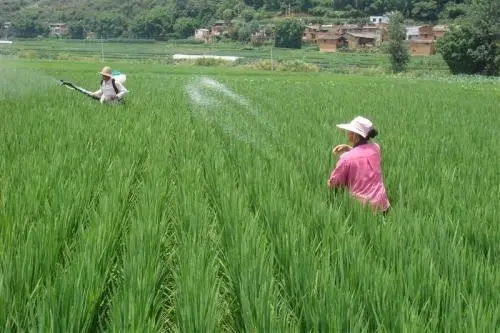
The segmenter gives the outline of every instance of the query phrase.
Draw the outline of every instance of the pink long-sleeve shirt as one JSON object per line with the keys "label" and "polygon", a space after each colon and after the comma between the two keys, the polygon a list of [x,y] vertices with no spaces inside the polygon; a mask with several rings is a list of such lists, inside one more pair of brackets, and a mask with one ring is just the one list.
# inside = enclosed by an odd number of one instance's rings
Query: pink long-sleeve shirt
{"label": "pink long-sleeve shirt", "polygon": [[346,153],[342,154],[335,168],[332,172],[328,183],[331,188],[340,187],[348,188],[352,196],[364,204],[368,204],[377,211],[386,211],[390,206],[386,193],[381,170],[381,165],[380,148],[378,144],[369,142],[355,147]]}

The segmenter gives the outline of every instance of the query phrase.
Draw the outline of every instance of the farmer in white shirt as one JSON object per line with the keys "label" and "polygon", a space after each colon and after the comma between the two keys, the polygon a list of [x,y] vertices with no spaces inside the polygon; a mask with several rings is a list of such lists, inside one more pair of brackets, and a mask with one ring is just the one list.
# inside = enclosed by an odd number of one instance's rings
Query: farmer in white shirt
{"label": "farmer in white shirt", "polygon": [[93,93],[92,92],[92,96],[99,98],[101,103],[117,102],[121,101],[124,95],[128,92],[123,85],[112,77],[112,71],[110,67],[105,66],[100,73],[102,78],[100,89]]}

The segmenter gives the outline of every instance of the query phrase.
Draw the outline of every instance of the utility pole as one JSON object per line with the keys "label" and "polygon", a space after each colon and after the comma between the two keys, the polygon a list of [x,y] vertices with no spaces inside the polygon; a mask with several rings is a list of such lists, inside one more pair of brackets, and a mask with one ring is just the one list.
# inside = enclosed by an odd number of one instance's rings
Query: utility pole
{"label": "utility pole", "polygon": [[101,34],[101,62],[104,63],[104,48],[103,41],[103,37]]}
{"label": "utility pole", "polygon": [[271,45],[271,71],[273,71],[273,46],[275,45]]}
{"label": "utility pole", "polygon": [[4,33],[2,34],[5,36],[0,36],[0,38],[3,37],[4,37],[5,40],[8,40],[8,34],[9,26],[8,28],[7,24],[3,23],[3,26],[0,27],[0,31]]}
{"label": "utility pole", "polygon": [[273,49],[275,42],[275,32],[272,33],[273,39],[271,47],[271,69],[272,73],[274,71],[273,54]]}

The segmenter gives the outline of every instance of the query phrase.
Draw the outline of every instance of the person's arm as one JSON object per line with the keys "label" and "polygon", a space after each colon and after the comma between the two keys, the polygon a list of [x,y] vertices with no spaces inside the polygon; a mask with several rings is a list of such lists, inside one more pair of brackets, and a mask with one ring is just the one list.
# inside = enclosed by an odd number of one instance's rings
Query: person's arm
{"label": "person's arm", "polygon": [[119,99],[120,99],[129,91],[120,83],[115,81],[116,86],[118,90],[117,97]]}
{"label": "person's arm", "polygon": [[335,156],[340,156],[344,153],[349,151],[352,150],[352,147],[348,145],[344,144],[340,144],[340,145],[335,146],[332,151],[332,154]]}
{"label": "person's arm", "polygon": [[101,98],[101,97],[103,93],[102,94],[102,89],[100,86],[99,90],[96,91],[91,94],[93,96],[98,97],[96,98]]}
{"label": "person's arm", "polygon": [[337,164],[335,168],[332,172],[328,181],[328,185],[330,188],[334,188],[343,187],[347,186],[348,173],[349,171],[348,162],[342,159],[340,159]]}

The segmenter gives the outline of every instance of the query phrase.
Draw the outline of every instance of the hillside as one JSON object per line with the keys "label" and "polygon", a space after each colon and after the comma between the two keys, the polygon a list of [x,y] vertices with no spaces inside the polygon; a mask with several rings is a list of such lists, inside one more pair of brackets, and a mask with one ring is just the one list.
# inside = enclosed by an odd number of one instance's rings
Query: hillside
{"label": "hillside", "polygon": [[196,28],[217,20],[239,18],[245,21],[268,19],[278,15],[290,14],[294,16],[306,16],[317,21],[333,22],[342,20],[346,21],[362,21],[370,15],[378,15],[395,10],[401,11],[407,19],[423,22],[435,22],[439,20],[452,19],[464,13],[465,9],[449,0],[412,0],[408,1],[342,0],[329,1],[323,0],[164,0],[101,0],[95,1],[81,0],[4,0],[0,2],[0,23],[7,22],[14,22],[27,17],[29,22],[39,22],[44,25],[50,22],[80,23],[85,26],[86,30],[96,30],[97,22],[106,16],[108,22],[112,16],[113,25],[120,25],[120,29],[111,29],[111,34],[123,36],[130,34],[133,23],[153,17],[158,20],[151,20],[152,25],[173,26],[179,18],[186,18],[190,20],[188,25]]}

